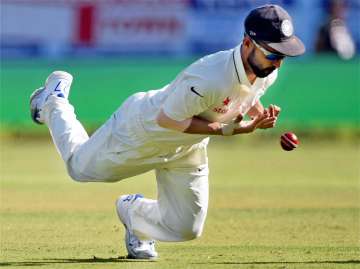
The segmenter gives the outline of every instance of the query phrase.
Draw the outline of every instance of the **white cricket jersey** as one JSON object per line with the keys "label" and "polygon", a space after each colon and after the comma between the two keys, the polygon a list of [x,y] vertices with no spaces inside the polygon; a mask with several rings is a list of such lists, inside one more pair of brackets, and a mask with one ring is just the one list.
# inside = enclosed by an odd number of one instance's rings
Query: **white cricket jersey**
{"label": "white cricket jersey", "polygon": [[202,58],[191,65],[184,70],[177,76],[173,82],[158,90],[154,90],[144,93],[139,93],[135,95],[139,102],[139,109],[141,109],[141,123],[149,137],[154,141],[160,141],[166,144],[189,145],[199,142],[207,136],[201,135],[186,134],[173,130],[162,128],[156,122],[156,118],[161,108],[167,116],[174,120],[181,121],[190,118],[194,116],[198,116],[213,122],[218,122],[227,123],[236,117],[239,113],[244,114],[256,103],[265,92],[268,87],[276,80],[277,74],[277,70],[273,71],[267,78],[257,78],[255,82],[251,85],[247,78],[242,61],[240,53],[240,46],[233,49],[216,53]]}

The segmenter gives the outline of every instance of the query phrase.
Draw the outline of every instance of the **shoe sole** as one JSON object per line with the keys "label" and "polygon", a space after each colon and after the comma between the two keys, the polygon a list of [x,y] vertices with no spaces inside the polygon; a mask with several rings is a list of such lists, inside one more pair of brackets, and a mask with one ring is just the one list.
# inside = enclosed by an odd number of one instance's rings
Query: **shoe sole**
{"label": "shoe sole", "polygon": [[73,79],[72,75],[64,71],[53,71],[47,78],[45,82],[45,86],[38,89],[33,92],[30,97],[30,112],[32,120],[36,123],[41,125],[44,123],[37,120],[39,116],[39,112],[42,110],[38,108],[36,103],[34,105],[32,101],[36,102],[36,100],[35,99],[42,93],[46,90],[46,88],[52,80],[56,79],[57,80],[66,80],[67,82],[68,87],[70,87],[72,83]]}
{"label": "shoe sole", "polygon": [[120,210],[120,204],[122,201],[122,197],[121,197],[117,199],[116,204],[116,209],[118,217],[124,226],[125,230],[126,230],[125,239],[125,243],[128,254],[127,258],[132,259],[136,259],[136,256],[128,246],[129,244],[129,239],[130,233],[128,228],[127,227],[125,219],[123,218],[121,213]]}
{"label": "shoe sole", "polygon": [[30,99],[30,112],[32,120],[36,123],[42,125],[43,123],[37,120],[37,118],[39,115],[40,110],[38,109],[36,104],[33,105],[33,100],[34,102],[37,101],[33,99],[37,98],[45,89],[46,88],[41,88],[36,90],[31,94]]}

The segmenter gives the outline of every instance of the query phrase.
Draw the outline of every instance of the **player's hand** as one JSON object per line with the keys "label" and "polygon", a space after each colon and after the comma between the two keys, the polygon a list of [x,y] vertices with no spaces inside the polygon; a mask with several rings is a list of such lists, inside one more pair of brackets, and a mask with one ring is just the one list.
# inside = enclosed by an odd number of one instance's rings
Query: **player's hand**
{"label": "player's hand", "polygon": [[258,128],[264,128],[268,126],[274,119],[275,118],[270,118],[268,112],[266,111],[264,111],[264,113],[259,115],[256,117],[251,121],[236,122],[238,123],[238,127],[234,129],[234,134],[250,133],[257,129]]}
{"label": "player's hand", "polygon": [[279,113],[280,115],[281,109],[281,108],[275,105],[271,104],[267,109],[264,110],[267,111],[270,117],[278,117]]}
{"label": "player's hand", "polygon": [[279,107],[272,105],[270,105],[268,109],[264,110],[263,114],[259,115],[249,124],[248,128],[248,132],[252,132],[256,130],[257,129],[267,129],[275,127],[277,120],[279,114],[281,109]]}
{"label": "player's hand", "polygon": [[235,123],[240,123],[243,119],[243,115],[241,114],[239,114],[236,118],[234,122]]}
{"label": "player's hand", "polygon": [[279,114],[281,110],[278,106],[274,105],[270,105],[267,109],[265,109],[263,113],[257,116],[251,121],[246,121],[242,122],[243,117],[240,115],[235,121],[235,123],[239,123],[239,127],[235,129],[234,130],[234,134],[249,133],[253,132],[257,129],[266,129],[275,127],[277,120]]}
{"label": "player's hand", "polygon": [[275,127],[277,120],[281,110],[281,108],[275,105],[271,104],[268,108],[264,110],[264,113],[268,115],[268,116],[267,120],[257,125],[257,128],[262,129],[266,129]]}
{"label": "player's hand", "polygon": [[266,129],[274,127],[276,122],[276,117],[273,116],[273,112],[268,112],[266,109],[263,114],[255,118],[252,123],[252,131],[254,131],[257,129]]}
{"label": "player's hand", "polygon": [[264,112],[263,117],[258,121],[260,122],[255,123],[255,129],[266,129],[275,127],[277,120],[281,110],[280,107],[271,104]]}

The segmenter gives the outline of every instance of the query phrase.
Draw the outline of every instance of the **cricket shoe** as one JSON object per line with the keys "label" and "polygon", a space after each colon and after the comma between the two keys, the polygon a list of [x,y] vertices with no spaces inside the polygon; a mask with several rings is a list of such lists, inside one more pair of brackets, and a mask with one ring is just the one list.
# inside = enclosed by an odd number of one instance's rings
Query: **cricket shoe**
{"label": "cricket shoe", "polygon": [[31,117],[34,122],[38,124],[44,124],[44,118],[41,112],[44,105],[49,96],[53,95],[62,98],[68,99],[69,93],[73,78],[71,74],[63,71],[55,71],[49,75],[45,83],[45,86],[38,89],[34,91],[30,97],[30,107]]}
{"label": "cricket shoe", "polygon": [[139,194],[135,194],[133,195],[123,195],[118,198],[116,202],[116,206],[118,217],[125,227],[126,231],[125,236],[125,243],[128,253],[128,258],[135,259],[146,259],[153,260],[157,258],[158,254],[155,249],[155,240],[140,240],[133,232],[131,228],[131,223],[129,213],[132,209],[132,204],[138,199],[144,198]]}

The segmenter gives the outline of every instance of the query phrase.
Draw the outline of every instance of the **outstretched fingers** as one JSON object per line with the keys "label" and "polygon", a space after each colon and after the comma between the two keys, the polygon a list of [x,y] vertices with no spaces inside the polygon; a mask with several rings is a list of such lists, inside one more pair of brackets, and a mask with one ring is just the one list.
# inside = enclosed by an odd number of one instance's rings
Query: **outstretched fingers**
{"label": "outstretched fingers", "polygon": [[270,105],[269,106],[267,110],[271,118],[272,117],[274,117],[272,116],[276,117],[278,116],[281,110],[282,109],[278,106],[272,104]]}
{"label": "outstretched fingers", "polygon": [[280,115],[281,110],[282,109],[278,106],[274,105],[274,116],[277,117],[278,117],[279,113]]}
{"label": "outstretched fingers", "polygon": [[258,121],[257,128],[263,129],[272,128],[275,126],[276,122],[276,117],[269,117],[262,119],[259,123]]}

